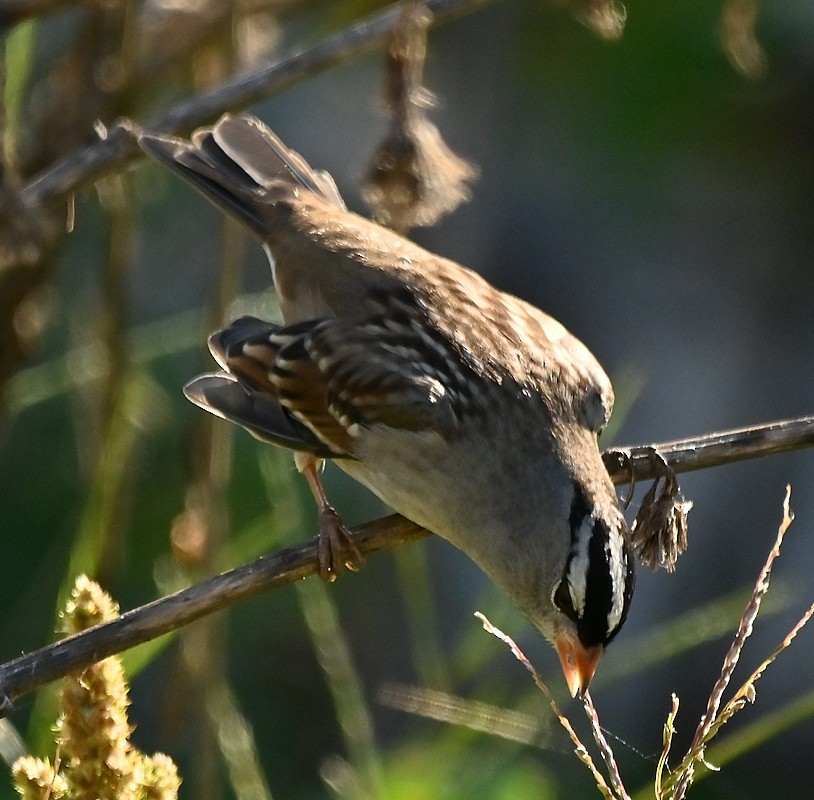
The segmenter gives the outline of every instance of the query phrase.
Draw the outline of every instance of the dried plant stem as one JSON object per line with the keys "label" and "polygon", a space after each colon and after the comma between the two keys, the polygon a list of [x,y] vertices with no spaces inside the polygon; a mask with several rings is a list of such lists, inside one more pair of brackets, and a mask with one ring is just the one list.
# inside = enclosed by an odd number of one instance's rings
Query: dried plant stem
{"label": "dried plant stem", "polygon": [[[534,667],[512,638],[491,624],[487,618],[480,612],[476,612],[475,616],[482,624],[485,630],[509,646],[512,653],[519,662],[528,670],[537,686],[547,699],[554,713],[574,745],[576,754],[591,772],[598,788],[605,798],[609,800],[617,800],[617,796],[607,783],[597,768],[586,748],[579,738],[567,718],[563,715],[550,690]],[[601,733],[595,711],[589,697],[585,706],[595,734],[598,729],[606,749],[611,750]],[[619,781],[618,785],[621,789],[620,797],[624,800],[630,800],[618,777],[618,769],[615,769],[616,777]],[[611,781],[615,783],[613,774],[611,770]],[[594,729],[594,719],[597,723]],[[611,752],[611,762],[613,757]]]}
{"label": "dried plant stem", "polygon": [[[674,800],[682,800],[693,780],[697,761],[703,761],[705,746],[716,722],[723,694],[728,686],[745,644],[751,633],[763,598],[768,590],[773,563],[779,554],[784,536],[794,518],[789,507],[791,489],[788,485],[783,505],[783,517],[775,542],[759,575],[752,594],[741,619],[737,633],[724,659],[722,671],[711,692],[706,709],[698,725],[688,752],[681,764],[674,773],[677,777],[673,796]],[[753,699],[753,689],[742,688],[743,695],[739,692],[725,709],[724,721],[728,720],[748,700]],[[785,640],[789,642],[807,619],[806,615]],[[756,671],[754,679],[758,678],[768,661]],[[747,681],[744,687],[751,686],[753,681]]]}
{"label": "dried plant stem", "polygon": [[[399,16],[400,6],[396,4],[325,38],[311,47],[274,60],[257,70],[232,78],[213,91],[203,93],[178,104],[165,113],[153,117],[144,123],[144,129],[166,133],[182,133],[213,121],[224,112],[245,107],[323,71],[367,52],[383,42],[393,29]],[[126,163],[141,154],[131,128],[127,123],[110,127],[101,138],[52,165],[31,181],[22,191],[22,199],[27,206],[35,208],[62,198]],[[427,0],[434,24],[470,12],[495,0]]]}
{"label": "dried plant stem", "polygon": [[664,792],[662,787],[664,771],[668,766],[668,759],[672,744],[672,739],[675,732],[675,721],[679,708],[679,698],[674,694],[672,694],[672,706],[665,723],[663,737],[663,748],[657,766],[655,780],[655,796],[656,800],[662,800],[664,797]]}
{"label": "dried plant stem", "polygon": [[[809,721],[814,715],[814,689],[796,696],[784,705],[763,714],[755,720],[741,727],[720,742],[710,744],[707,751],[709,759],[717,765],[722,767],[740,757],[775,738],[795,726]],[[696,781],[706,775],[707,771],[700,767],[697,772]]]}
{"label": "dried plant stem", "polygon": [[760,678],[765,670],[779,655],[784,650],[788,647],[800,631],[810,620],[814,614],[814,603],[806,611],[779,645],[775,649],[758,667],[741,687],[736,694],[734,699],[738,699],[744,697],[751,702],[754,698],[753,684]]}
{"label": "dried plant stem", "polygon": [[596,710],[589,692],[587,690],[582,699],[584,710],[589,720],[593,735],[607,768],[612,787],[621,800],[631,800],[623,784],[613,752],[603,733]]}
{"label": "dried plant stem", "polygon": [[658,464],[653,460],[653,451],[657,452],[675,473],[682,473],[777,453],[814,446],[814,415],[800,417],[657,444],[649,447],[613,448],[602,454],[605,465],[616,484],[628,483],[632,480],[646,480],[659,476]]}
{"label": "dried plant stem", "polygon": [[[9,713],[15,700],[42,685],[99,660],[175,630],[195,620],[258,594],[314,574],[317,570],[317,549],[313,540],[263,557],[188,588],[127,612],[114,621],[39,649],[0,666],[0,718]],[[711,463],[728,463],[727,451],[718,444],[729,440],[738,460],[747,457],[744,453],[753,446],[752,457],[814,444],[814,417],[805,417],[737,431],[730,431],[689,440],[629,449],[627,467],[620,466],[610,474],[615,483],[646,479],[653,464],[648,454],[657,449],[673,468],[672,453],[682,454],[676,466],[677,470],[694,468],[690,453],[709,466],[703,441],[711,442],[718,460]],[[391,548],[428,535],[424,529],[399,515],[392,515],[355,528],[354,535],[361,553],[369,553]]]}
{"label": "dried plant stem", "polygon": [[[125,613],[116,619],[51,644],[0,666],[0,718],[11,711],[14,700],[42,685],[102,659],[177,629],[195,620],[270,589],[289,584],[316,573],[318,560],[316,538],[307,542],[281,550]],[[422,527],[396,515],[354,528],[355,539],[361,551],[367,553],[394,547],[407,541],[428,535]]]}

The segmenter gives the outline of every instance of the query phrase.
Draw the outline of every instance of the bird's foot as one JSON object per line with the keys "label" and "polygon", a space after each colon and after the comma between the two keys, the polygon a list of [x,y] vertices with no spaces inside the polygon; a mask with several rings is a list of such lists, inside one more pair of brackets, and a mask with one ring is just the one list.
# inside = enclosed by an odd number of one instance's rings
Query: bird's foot
{"label": "bird's foot", "polygon": [[318,549],[319,575],[325,582],[333,582],[345,568],[356,573],[365,563],[364,557],[337,513],[331,506],[326,504],[320,509],[319,520]]}

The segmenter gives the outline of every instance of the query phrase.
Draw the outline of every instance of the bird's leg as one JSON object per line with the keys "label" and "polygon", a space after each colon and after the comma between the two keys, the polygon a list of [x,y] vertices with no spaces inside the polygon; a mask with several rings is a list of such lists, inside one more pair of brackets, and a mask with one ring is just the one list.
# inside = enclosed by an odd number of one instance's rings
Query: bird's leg
{"label": "bird's leg", "polygon": [[318,473],[322,461],[309,454],[298,452],[294,454],[296,466],[306,479],[318,507],[319,519],[318,550],[319,574],[322,579],[328,582],[334,581],[345,567],[355,572],[364,564],[365,560],[338,514],[328,501]]}

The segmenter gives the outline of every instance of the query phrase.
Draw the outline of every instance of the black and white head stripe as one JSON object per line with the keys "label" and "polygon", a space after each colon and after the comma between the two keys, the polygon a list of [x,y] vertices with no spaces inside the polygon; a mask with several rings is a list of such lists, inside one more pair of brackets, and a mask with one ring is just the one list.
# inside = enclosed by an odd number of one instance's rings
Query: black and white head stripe
{"label": "black and white head stripe", "polygon": [[576,624],[578,638],[584,646],[607,645],[620,629],[627,615],[634,584],[634,557],[626,535],[621,515],[612,520],[601,519],[593,513],[581,489],[576,485],[569,520],[571,532],[571,547],[563,579],[556,589],[552,598],[555,605]]}

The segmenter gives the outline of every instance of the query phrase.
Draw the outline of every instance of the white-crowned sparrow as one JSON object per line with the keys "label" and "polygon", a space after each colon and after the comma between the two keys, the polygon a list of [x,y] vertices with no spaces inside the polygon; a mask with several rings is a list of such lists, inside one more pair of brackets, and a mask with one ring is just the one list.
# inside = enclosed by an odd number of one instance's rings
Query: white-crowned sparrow
{"label": "white-crowned sparrow", "polygon": [[401,514],[450,541],[473,559],[556,647],[571,693],[586,690],[601,654],[625,621],[634,585],[634,561],[627,528],[596,441],[611,412],[613,394],[608,378],[588,349],[555,320],[521,300],[501,292],[475,274],[346,209],[330,175],[314,170],[256,118],[225,116],[214,127],[197,131],[189,141],[145,134],[140,141],[142,149],[177,172],[250,229],[261,240],[270,257],[284,325],[243,317],[210,338],[210,349],[224,371],[194,379],[184,390],[202,408],[242,425],[260,439],[292,449],[321,506],[321,572],[328,578],[354,557],[344,529],[323,494],[316,468],[328,457]]}

